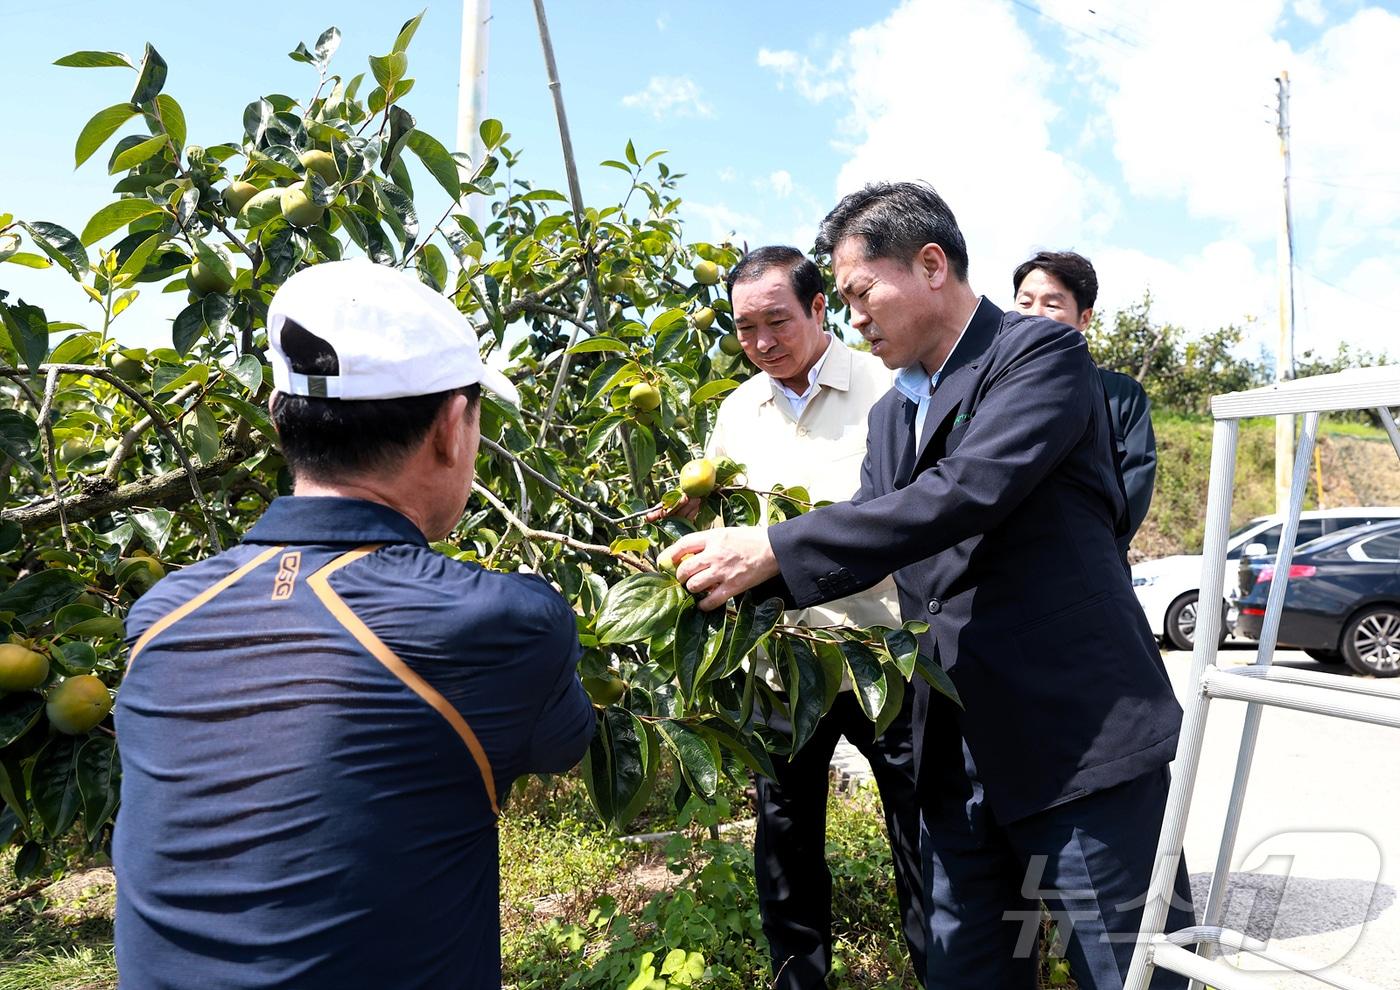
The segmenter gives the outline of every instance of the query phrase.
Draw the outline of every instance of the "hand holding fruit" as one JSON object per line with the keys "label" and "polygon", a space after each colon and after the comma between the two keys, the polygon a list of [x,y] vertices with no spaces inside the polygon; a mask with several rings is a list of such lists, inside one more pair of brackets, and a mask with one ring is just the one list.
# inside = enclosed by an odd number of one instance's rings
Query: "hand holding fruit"
{"label": "hand holding fruit", "polygon": [[684,536],[664,552],[677,562],[676,579],[700,600],[699,606],[707,611],[721,607],[730,599],[780,574],[780,570],[766,529],[759,527],[735,527],[704,530]]}

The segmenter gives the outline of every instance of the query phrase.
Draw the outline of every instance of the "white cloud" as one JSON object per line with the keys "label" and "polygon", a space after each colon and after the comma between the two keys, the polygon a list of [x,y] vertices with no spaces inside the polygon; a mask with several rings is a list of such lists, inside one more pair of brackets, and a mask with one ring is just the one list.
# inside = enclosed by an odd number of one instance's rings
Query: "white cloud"
{"label": "white cloud", "polygon": [[718,177],[721,182],[728,183],[735,181],[737,174],[736,170],[731,166],[724,166],[718,173]]}
{"label": "white cloud", "polygon": [[1299,343],[1328,350],[1376,321],[1376,298],[1400,279],[1400,117],[1390,99],[1392,66],[1400,61],[1400,14],[1374,6],[1351,10],[1344,22],[1298,32],[1299,22],[1326,23],[1328,14],[1316,0],[1184,0],[1168,6],[1145,0],[1098,0],[1092,10],[1072,0],[1041,0],[1039,18],[1007,0],[906,0],[886,18],[850,34],[824,66],[795,51],[760,50],[757,63],[809,101],[830,102],[838,117],[831,140],[844,159],[834,192],[843,193],[873,179],[922,178],[932,182],[953,206],[969,242],[974,286],[998,300],[1009,297],[1008,271],[1033,248],[1074,247],[1093,257],[1106,290],[1100,308],[1133,301],[1150,287],[1158,315],[1196,330],[1253,321],[1252,337],[1272,344],[1278,297],[1275,257],[1282,170],[1274,124],[1275,77],[1287,69],[1292,80],[1293,201],[1301,264],[1340,288],[1311,284],[1306,328],[1300,296]]}
{"label": "white cloud", "polygon": [[668,117],[713,117],[713,109],[701,97],[701,89],[691,78],[680,76],[652,76],[645,89],[623,97],[621,102],[624,107],[644,110],[657,119]]}
{"label": "white cloud", "polygon": [[786,198],[792,194],[794,187],[791,174],[785,170],[777,170],[769,175],[767,181],[768,188],[779,198]]}
{"label": "white cloud", "polygon": [[1322,0],[1294,0],[1292,5],[1294,14],[1304,21],[1314,26],[1321,26],[1325,21],[1327,17]]}
{"label": "white cloud", "polygon": [[762,237],[765,225],[758,218],[723,205],[688,200],[686,204],[687,229],[686,238],[718,243],[728,241],[741,245],[746,242],[753,245],[765,243]]}

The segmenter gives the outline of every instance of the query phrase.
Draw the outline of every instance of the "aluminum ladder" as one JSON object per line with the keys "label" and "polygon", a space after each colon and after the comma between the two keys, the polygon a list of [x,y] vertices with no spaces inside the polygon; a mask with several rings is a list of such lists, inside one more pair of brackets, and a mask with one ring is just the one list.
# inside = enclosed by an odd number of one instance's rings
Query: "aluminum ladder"
{"label": "aluminum ladder", "polygon": [[[1221,926],[1232,859],[1264,705],[1400,728],[1400,698],[1368,679],[1271,666],[1321,413],[1361,409],[1376,409],[1399,456],[1400,433],[1388,409],[1400,405],[1400,366],[1360,369],[1302,379],[1212,398],[1214,427],[1204,553],[1190,683],[1197,688],[1187,703],[1153,874],[1125,990],[1148,990],[1155,969],[1189,976],[1192,990],[1261,990],[1275,985],[1266,974],[1233,966],[1218,958],[1220,952],[1255,958],[1282,971],[1309,974],[1318,986],[1352,990],[1377,990],[1371,984],[1349,977],[1316,975],[1317,964]],[[1216,664],[1223,609],[1211,605],[1222,602],[1240,418],[1302,414],[1303,423],[1297,447],[1288,508],[1268,595],[1256,662],[1246,667],[1224,670]],[[1245,702],[1247,706],[1231,794],[1211,883],[1200,925],[1170,934],[1163,931],[1183,844],[1209,709],[1214,700]]]}

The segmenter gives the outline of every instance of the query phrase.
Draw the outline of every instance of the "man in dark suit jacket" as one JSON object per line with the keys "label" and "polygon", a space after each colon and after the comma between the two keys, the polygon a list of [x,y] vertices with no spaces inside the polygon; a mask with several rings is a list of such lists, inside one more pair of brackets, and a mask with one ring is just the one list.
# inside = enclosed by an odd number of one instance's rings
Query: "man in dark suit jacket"
{"label": "man in dark suit jacket", "polygon": [[[1141,384],[1127,374],[1100,368],[1099,375],[1109,403],[1111,424],[1128,503],[1128,528],[1117,540],[1125,561],[1131,541],[1147,514],[1153,494],[1157,458],[1148,397]],[[1075,327],[1083,334],[1091,323],[1099,287],[1095,271],[1087,258],[1073,252],[1041,252],[1020,265],[1012,275],[1016,309],[1023,314],[1047,317]]]}
{"label": "man in dark suit jacket", "polygon": [[[1181,713],[1114,542],[1126,514],[1101,385],[1081,333],[1049,320],[1004,314],[967,285],[967,250],[948,205],[927,184],[875,184],[843,199],[823,222],[817,250],[831,252],[837,287],[874,354],[901,373],[898,385],[872,408],[861,490],[855,497],[770,527],[708,530],[677,541],[678,576],[708,609],[763,583],[798,607],[847,595],[894,572],[904,617],[929,623],[919,645],[952,677],[964,707],[916,683],[915,725],[929,923],[928,988],[1033,988],[1040,899],[1059,917],[1073,973],[1083,989],[1122,986],[1151,875]],[[1168,931],[1191,923],[1183,864],[1177,873],[1178,898]],[[1160,973],[1161,987],[1185,986]]]}

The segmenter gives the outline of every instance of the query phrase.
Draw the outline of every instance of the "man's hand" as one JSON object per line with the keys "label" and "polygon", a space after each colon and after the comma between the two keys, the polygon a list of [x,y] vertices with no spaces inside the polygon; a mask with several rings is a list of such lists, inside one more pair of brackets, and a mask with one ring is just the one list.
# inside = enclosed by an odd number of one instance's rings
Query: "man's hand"
{"label": "man's hand", "polygon": [[690,592],[698,596],[703,595],[698,606],[707,611],[721,607],[730,599],[778,575],[780,570],[765,529],[758,527],[736,527],[705,530],[685,536],[670,547],[669,552],[678,562],[676,577]]}
{"label": "man's hand", "polygon": [[703,503],[703,499],[694,498],[686,496],[668,511],[663,505],[659,504],[651,509],[645,517],[647,522],[656,522],[664,518],[677,517],[692,521],[696,518]]}

